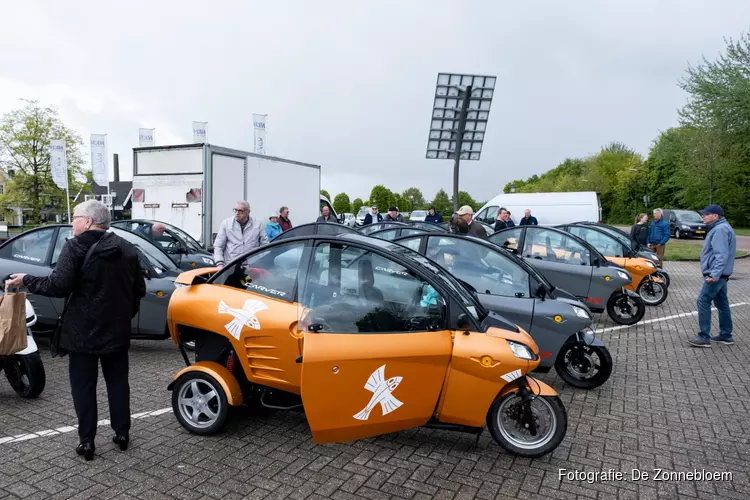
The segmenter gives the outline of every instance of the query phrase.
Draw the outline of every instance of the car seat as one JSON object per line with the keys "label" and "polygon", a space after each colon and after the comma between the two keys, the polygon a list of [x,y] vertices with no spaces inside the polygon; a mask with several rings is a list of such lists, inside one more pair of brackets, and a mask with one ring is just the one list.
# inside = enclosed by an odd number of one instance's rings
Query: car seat
{"label": "car seat", "polygon": [[358,271],[361,293],[364,298],[370,301],[382,302],[384,298],[383,292],[374,286],[374,275],[371,259],[361,259],[358,264]]}

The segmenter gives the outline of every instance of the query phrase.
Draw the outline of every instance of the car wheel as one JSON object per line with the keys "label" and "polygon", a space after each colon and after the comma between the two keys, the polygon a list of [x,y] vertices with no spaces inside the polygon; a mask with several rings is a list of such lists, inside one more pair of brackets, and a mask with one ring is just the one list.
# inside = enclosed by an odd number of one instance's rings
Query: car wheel
{"label": "car wheel", "polygon": [[617,290],[610,298],[607,303],[607,311],[610,318],[615,322],[621,325],[633,325],[642,319],[645,313],[645,304],[643,300],[640,296],[632,296]]}
{"label": "car wheel", "polygon": [[567,383],[575,387],[585,389],[592,389],[600,386],[606,382],[612,373],[612,358],[606,346],[591,346],[580,343],[571,343],[563,346],[559,353],[555,362],[555,368],[559,376]]}
{"label": "car wheel", "polygon": [[229,412],[229,407],[226,395],[220,384],[210,375],[200,372],[188,372],[181,376],[176,382],[173,388],[172,400],[173,412],[182,426],[190,432],[200,435],[211,435],[220,431],[226,423]]}
{"label": "car wheel", "polygon": [[664,284],[668,289],[670,285],[670,277],[668,273],[664,271],[656,271],[656,276],[660,278],[664,281]]}
{"label": "car wheel", "polygon": [[23,398],[29,399],[38,397],[42,392],[46,384],[46,374],[40,354],[37,352],[25,355],[15,355],[6,357],[3,368],[7,379],[14,391]]}
{"label": "car wheel", "polygon": [[648,281],[643,281],[638,287],[637,292],[647,306],[656,306],[662,304],[666,299],[668,294],[668,290],[665,284]]}
{"label": "car wheel", "polygon": [[514,455],[530,458],[540,457],[549,453],[556,449],[565,436],[567,428],[567,412],[558,396],[534,396],[530,403],[531,414],[537,429],[536,435],[532,435],[526,422],[523,398],[518,392],[510,392],[496,399],[491,407],[486,419],[488,428],[494,440],[504,449]]}
{"label": "car wheel", "polygon": [[675,237],[676,239],[680,239],[681,237],[681,233],[679,229],[675,230]]}

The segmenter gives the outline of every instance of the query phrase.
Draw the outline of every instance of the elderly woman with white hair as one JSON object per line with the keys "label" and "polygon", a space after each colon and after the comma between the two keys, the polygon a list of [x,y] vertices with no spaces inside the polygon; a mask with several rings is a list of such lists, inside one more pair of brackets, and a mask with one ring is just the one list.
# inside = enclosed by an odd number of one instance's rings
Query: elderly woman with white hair
{"label": "elderly woman with white hair", "polygon": [[127,449],[131,422],[130,411],[130,392],[128,380],[128,350],[130,346],[131,320],[139,310],[140,300],[146,293],[145,278],[135,246],[108,230],[110,223],[110,211],[101,201],[89,200],[75,207],[72,221],[73,235],[64,245],[53,272],[47,277],[36,277],[24,274],[13,274],[5,284],[11,286],[24,286],[33,294],[50,297],[68,298],[59,332],[60,352],[69,354],[69,372],[72,394],[78,421],[79,444],[76,451],[88,461],[93,459],[95,447],[94,443],[98,418],[96,388],[100,361],[108,393],[111,426],[115,432],[113,440],[123,451]]}

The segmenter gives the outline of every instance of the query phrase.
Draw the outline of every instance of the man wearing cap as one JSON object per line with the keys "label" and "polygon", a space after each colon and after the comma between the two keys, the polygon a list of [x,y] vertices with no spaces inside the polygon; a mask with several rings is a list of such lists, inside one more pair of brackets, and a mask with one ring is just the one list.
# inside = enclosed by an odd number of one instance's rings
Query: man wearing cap
{"label": "man wearing cap", "polygon": [[467,234],[484,239],[488,239],[488,238],[485,228],[480,223],[473,220],[473,210],[470,206],[466,205],[460,208],[456,213],[456,217],[455,222],[458,234]]}
{"label": "man wearing cap", "polygon": [[399,212],[398,207],[394,206],[390,206],[387,214],[383,218],[383,222],[391,222],[395,221],[399,222],[403,222],[404,220],[403,216]]}
{"label": "man wearing cap", "polygon": [[[728,280],[734,269],[736,246],[736,236],[732,227],[724,217],[723,209],[718,205],[712,204],[700,211],[707,228],[707,234],[701,255],[701,269],[704,279],[703,285],[697,301],[698,311],[699,332],[694,340],[690,340],[689,344],[695,347],[711,347],[711,341],[730,345],[734,344],[732,333],[733,327],[727,292]],[[718,310],[719,322],[719,336],[710,337],[711,323],[711,305],[712,301]]]}

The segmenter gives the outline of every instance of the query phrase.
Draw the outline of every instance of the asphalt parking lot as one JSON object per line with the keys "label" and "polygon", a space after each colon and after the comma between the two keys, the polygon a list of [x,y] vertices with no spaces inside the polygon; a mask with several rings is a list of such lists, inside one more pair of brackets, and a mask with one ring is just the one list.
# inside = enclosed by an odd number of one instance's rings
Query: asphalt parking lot
{"label": "asphalt parking lot", "polygon": [[[47,341],[40,342],[48,377],[47,387],[38,400],[19,399],[0,374],[0,498],[121,498],[156,499],[160,498],[275,499],[287,498],[382,499],[585,499],[750,498],[750,259],[740,259],[729,286],[736,345],[694,350],[685,343],[697,330],[695,300],[702,281],[697,262],[666,263],[673,280],[665,304],[648,309],[643,322],[633,327],[619,327],[598,314],[596,327],[612,353],[615,368],[609,382],[591,392],[566,386],[553,371],[540,377],[560,392],[569,416],[568,436],[553,454],[534,460],[515,458],[504,453],[485,431],[476,447],[473,436],[442,431],[417,429],[349,443],[321,446],[313,444],[303,414],[240,411],[221,435],[205,438],[186,433],[173,416],[167,384],[184,363],[172,342],[135,342],[131,352],[131,378],[133,426],[129,451],[122,453],[112,444],[103,379],[99,383],[100,424],[95,461],[85,462],[74,453],[77,443],[76,422],[67,375],[67,358],[49,358]],[[732,474],[710,480],[657,476],[657,468],[668,474],[697,471]],[[564,474],[610,472],[610,476],[586,482]],[[648,478],[633,476],[633,468],[649,474]]]}

